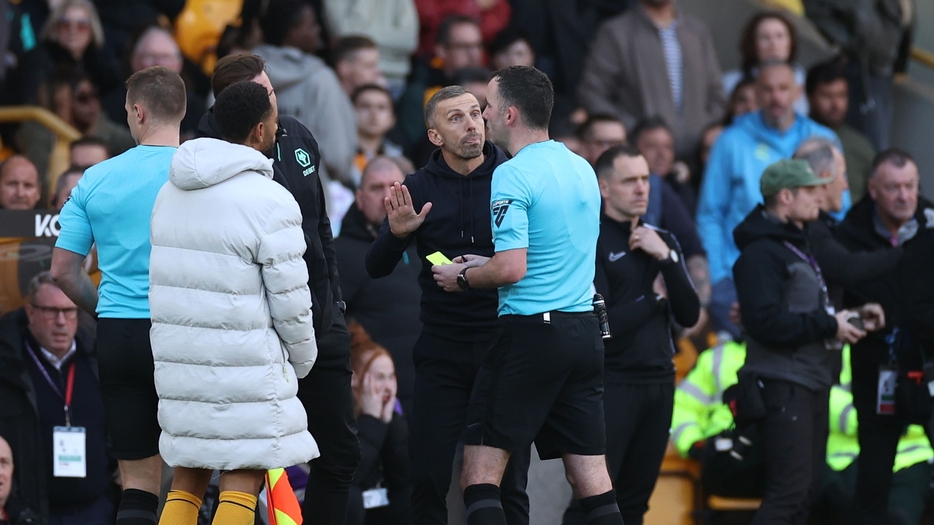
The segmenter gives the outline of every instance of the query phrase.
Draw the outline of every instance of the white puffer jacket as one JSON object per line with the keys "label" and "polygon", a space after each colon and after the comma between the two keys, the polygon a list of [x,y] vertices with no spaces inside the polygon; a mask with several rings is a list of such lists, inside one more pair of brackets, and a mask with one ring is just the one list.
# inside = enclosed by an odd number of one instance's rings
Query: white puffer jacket
{"label": "white puffer jacket", "polygon": [[306,413],[296,396],[298,378],[308,375],[317,355],[306,266],[302,258],[305,248],[300,208],[289,192],[272,180],[272,161],[251,148],[205,137],[183,143],[174,156],[169,179],[156,198],[151,224],[150,301],[152,320],[151,338],[155,369],[155,386],[159,396],[160,452],[170,466],[225,470],[278,468],[306,462],[319,455],[317,444],[307,429]]}

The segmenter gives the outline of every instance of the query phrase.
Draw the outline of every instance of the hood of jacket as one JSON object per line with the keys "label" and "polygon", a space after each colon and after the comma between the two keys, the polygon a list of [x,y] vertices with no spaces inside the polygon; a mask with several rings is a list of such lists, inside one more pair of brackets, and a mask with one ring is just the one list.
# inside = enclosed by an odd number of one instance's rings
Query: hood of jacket
{"label": "hood of jacket", "polygon": [[736,227],[733,234],[736,245],[741,251],[750,244],[760,239],[769,238],[781,242],[787,241],[798,246],[806,245],[806,231],[799,228],[790,222],[783,223],[767,213],[764,206],[760,204]]}
{"label": "hood of jacket", "polygon": [[294,47],[279,47],[266,44],[261,44],[252,51],[262,57],[268,66],[266,70],[272,84],[279,91],[283,91],[295,85],[308,81],[320,71],[328,68],[326,63],[316,56],[305,53]]}
{"label": "hood of jacket", "polygon": [[267,158],[264,154],[250,147],[212,138],[200,138],[187,141],[180,146],[173,157],[169,178],[172,184],[182,190],[196,190],[215,185],[244,172],[256,172],[271,179],[273,175],[272,160]]}

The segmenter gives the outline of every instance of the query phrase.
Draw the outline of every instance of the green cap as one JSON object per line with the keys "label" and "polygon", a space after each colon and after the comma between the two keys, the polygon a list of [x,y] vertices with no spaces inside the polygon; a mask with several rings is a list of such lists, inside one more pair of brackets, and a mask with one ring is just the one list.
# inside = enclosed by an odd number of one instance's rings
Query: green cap
{"label": "green cap", "polygon": [[763,196],[773,195],[785,188],[789,189],[808,186],[817,186],[826,184],[830,182],[831,178],[818,178],[805,160],[785,159],[774,163],[767,167],[760,178],[760,191]]}

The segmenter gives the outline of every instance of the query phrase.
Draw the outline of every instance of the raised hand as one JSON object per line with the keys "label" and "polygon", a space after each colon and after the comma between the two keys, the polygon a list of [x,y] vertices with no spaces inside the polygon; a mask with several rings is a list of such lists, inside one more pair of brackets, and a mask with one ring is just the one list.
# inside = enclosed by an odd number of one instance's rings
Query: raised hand
{"label": "raised hand", "polygon": [[390,195],[384,198],[384,206],[388,217],[391,232],[398,238],[404,238],[418,229],[424,221],[432,206],[432,202],[427,202],[418,214],[414,209],[410,193],[407,187],[397,182],[390,187]]}

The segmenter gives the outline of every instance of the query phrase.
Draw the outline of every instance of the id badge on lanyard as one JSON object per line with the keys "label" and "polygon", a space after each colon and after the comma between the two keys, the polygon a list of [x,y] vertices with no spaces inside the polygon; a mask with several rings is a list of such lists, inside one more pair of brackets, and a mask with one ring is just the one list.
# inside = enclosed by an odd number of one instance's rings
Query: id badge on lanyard
{"label": "id badge on lanyard", "polygon": [[897,367],[890,365],[881,365],[879,368],[877,400],[877,414],[882,415],[894,415],[896,407],[896,399]]}

